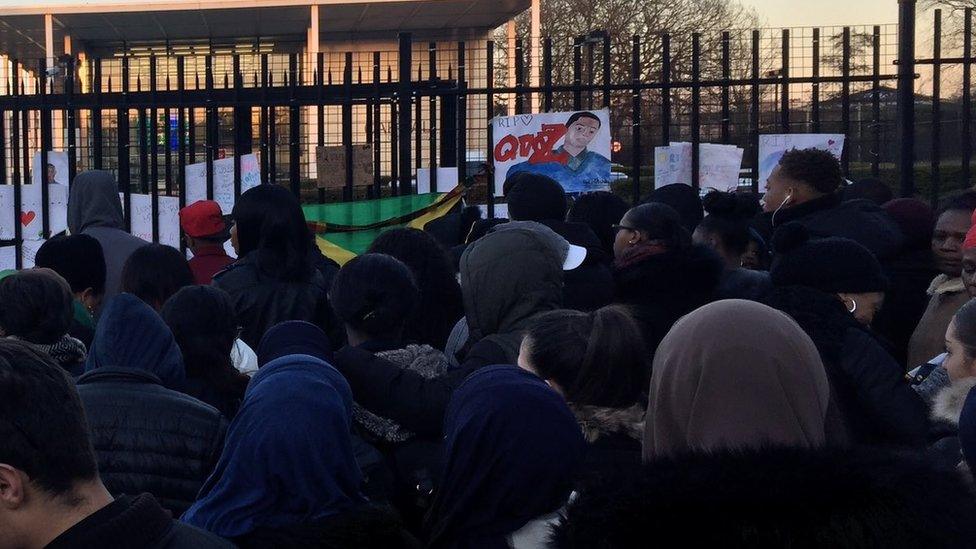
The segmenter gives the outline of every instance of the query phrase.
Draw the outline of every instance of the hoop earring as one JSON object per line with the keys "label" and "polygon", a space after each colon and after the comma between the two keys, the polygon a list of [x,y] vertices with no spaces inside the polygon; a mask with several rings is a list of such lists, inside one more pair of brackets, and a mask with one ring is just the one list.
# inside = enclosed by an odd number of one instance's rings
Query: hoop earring
{"label": "hoop earring", "polygon": [[852,307],[847,311],[852,314],[855,313],[858,307],[856,300],[852,299],[851,298]]}

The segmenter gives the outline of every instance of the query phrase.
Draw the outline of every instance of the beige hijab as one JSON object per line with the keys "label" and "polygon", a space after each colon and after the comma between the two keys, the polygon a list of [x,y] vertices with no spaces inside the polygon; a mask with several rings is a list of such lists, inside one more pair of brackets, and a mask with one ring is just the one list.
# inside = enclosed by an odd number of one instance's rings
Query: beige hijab
{"label": "beige hijab", "polygon": [[655,356],[643,442],[644,460],[690,451],[749,448],[771,445],[814,447],[824,445],[824,423],[829,397],[829,385],[821,359],[812,341],[790,317],[765,305],[743,300],[726,300],[707,305],[679,320],[662,342]]}

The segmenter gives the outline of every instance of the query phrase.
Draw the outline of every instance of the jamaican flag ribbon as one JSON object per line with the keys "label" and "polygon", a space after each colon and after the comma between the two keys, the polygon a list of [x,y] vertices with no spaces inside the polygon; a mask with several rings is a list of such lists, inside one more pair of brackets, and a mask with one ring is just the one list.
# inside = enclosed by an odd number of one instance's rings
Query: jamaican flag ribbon
{"label": "jamaican flag ribbon", "polygon": [[458,186],[449,192],[399,196],[372,200],[339,203],[304,205],[303,209],[309,228],[316,236],[316,243],[324,254],[342,265],[354,257],[366,251],[377,236],[385,230],[403,226],[421,229],[429,222],[445,215],[461,201],[463,186]]}

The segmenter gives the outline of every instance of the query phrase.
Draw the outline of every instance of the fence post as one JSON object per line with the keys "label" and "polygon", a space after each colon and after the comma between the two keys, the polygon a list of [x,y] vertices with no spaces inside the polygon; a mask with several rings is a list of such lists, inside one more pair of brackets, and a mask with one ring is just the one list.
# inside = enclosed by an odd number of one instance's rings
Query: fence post
{"label": "fence post", "polygon": [[300,136],[300,109],[296,96],[299,75],[298,66],[298,54],[292,53],[289,57],[289,177],[290,189],[296,198],[301,199],[301,184],[300,163],[301,155],[299,146]]}
{"label": "fence post", "polygon": [[399,41],[398,76],[398,119],[397,123],[399,127],[399,172],[398,176],[400,195],[412,194],[412,181],[411,134],[412,128],[411,93],[412,33],[400,33],[398,37]]}
{"label": "fence post", "polygon": [[941,74],[942,67],[941,56],[942,13],[941,9],[934,10],[933,63],[932,100],[931,118],[932,122],[932,138],[930,179],[930,199],[933,207],[937,204],[941,182]]}
{"label": "fence post", "polygon": [[962,104],[962,172],[965,187],[971,186],[972,131],[972,94],[971,90],[972,80],[972,8],[966,8],[964,15],[963,77]]}
{"label": "fence post", "polygon": [[700,184],[700,119],[701,97],[700,74],[700,33],[695,32],[692,36],[692,99],[691,126],[692,155],[691,184],[694,189],[698,191]]}
{"label": "fence post", "polygon": [[632,39],[632,61],[631,66],[632,92],[632,204],[636,206],[640,199],[641,153],[641,99],[640,76],[640,35],[634,35]]}
{"label": "fence post", "polygon": [[903,197],[911,197],[914,193],[915,106],[914,100],[915,58],[915,28],[916,0],[899,0],[898,84],[898,109],[897,134],[900,145],[899,174],[900,192]]}

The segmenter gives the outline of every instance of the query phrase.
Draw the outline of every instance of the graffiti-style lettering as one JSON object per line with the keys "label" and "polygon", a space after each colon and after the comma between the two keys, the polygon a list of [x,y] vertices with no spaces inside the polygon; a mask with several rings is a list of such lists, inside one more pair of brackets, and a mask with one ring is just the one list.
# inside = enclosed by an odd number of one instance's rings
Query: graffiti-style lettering
{"label": "graffiti-style lettering", "polygon": [[518,139],[511,135],[507,135],[498,142],[494,149],[493,155],[496,162],[503,162],[516,159],[519,151],[519,143]]}

